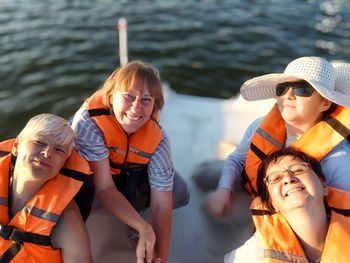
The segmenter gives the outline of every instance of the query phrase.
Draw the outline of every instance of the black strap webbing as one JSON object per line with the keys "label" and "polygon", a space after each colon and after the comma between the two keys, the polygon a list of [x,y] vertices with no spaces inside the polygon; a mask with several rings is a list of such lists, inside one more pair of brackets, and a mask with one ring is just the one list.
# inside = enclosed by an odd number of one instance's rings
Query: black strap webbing
{"label": "black strap webbing", "polygon": [[345,138],[350,135],[350,130],[340,122],[336,119],[330,116],[328,116],[323,120],[326,122],[335,130]]}
{"label": "black strap webbing", "polygon": [[267,157],[264,152],[263,152],[256,146],[252,143],[251,142],[250,148],[256,155],[260,160],[263,160]]}
{"label": "black strap webbing", "polygon": [[3,254],[0,258],[0,263],[9,263],[18,253],[22,248],[23,245],[19,243],[13,243]]}
{"label": "black strap webbing", "polygon": [[7,151],[0,151],[0,157],[3,157],[11,153]]}
{"label": "black strap webbing", "polygon": [[74,170],[66,168],[62,168],[59,172],[64,175],[68,177],[70,177],[76,180],[83,181],[84,183],[88,177],[88,175],[84,173]]}
{"label": "black strap webbing", "polygon": [[119,170],[126,169],[132,169],[136,172],[140,171],[138,170],[143,170],[146,166],[147,168],[147,163],[146,165],[144,164],[133,163],[129,163],[127,166],[113,162],[110,159],[110,166],[115,169],[121,169]]}
{"label": "black strap webbing", "polygon": [[110,159],[110,166],[115,169],[122,169],[123,167],[123,165],[115,163],[116,162],[112,162]]}
{"label": "black strap webbing", "polygon": [[254,215],[256,216],[271,215],[276,214],[273,212],[271,212],[267,210],[253,209],[251,209],[251,213],[254,217]]}
{"label": "black strap webbing", "polygon": [[95,109],[92,109],[88,110],[90,117],[98,116],[103,115],[110,115],[110,111],[108,109],[104,108],[99,108]]}
{"label": "black strap webbing", "polygon": [[[253,195],[253,197],[256,197],[258,195],[253,186],[252,183],[249,178],[245,170],[243,170],[241,175],[242,177],[242,185],[244,189],[249,193],[247,194]],[[249,188],[249,190],[245,188],[245,185],[248,184]]]}
{"label": "black strap webbing", "polygon": [[341,209],[333,207],[330,207],[330,209],[337,213],[342,215],[345,216],[350,217],[350,209]]}
{"label": "black strap webbing", "polygon": [[19,230],[11,226],[7,226],[0,223],[0,236],[3,238],[7,240],[11,240],[22,244],[23,242],[32,243],[45,246],[51,246],[51,237],[34,233]]}

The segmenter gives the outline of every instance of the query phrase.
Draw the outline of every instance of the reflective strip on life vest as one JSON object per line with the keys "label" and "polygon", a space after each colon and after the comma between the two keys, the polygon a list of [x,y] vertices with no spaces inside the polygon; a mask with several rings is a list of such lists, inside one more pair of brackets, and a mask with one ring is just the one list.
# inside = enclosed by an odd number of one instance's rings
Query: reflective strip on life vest
{"label": "reflective strip on life vest", "polygon": [[36,207],[27,205],[21,211],[26,213],[51,222],[57,223],[58,220],[60,216],[54,213],[50,212],[37,208]]}
{"label": "reflective strip on life vest", "polygon": [[152,153],[149,153],[139,150],[136,148],[132,146],[129,146],[129,151],[132,152],[137,155],[142,157],[150,159],[152,155]]}
{"label": "reflective strip on life vest", "polygon": [[256,131],[256,133],[260,135],[264,138],[269,142],[277,147],[277,148],[282,149],[284,145],[280,142],[265,131],[259,127]]}
{"label": "reflective strip on life vest", "polygon": [[272,259],[276,259],[280,261],[289,262],[308,263],[309,263],[308,259],[306,257],[298,255],[278,251],[270,249],[265,249],[264,252],[264,258]]}
{"label": "reflective strip on life vest", "polygon": [[126,156],[126,152],[122,150],[117,148],[118,147],[112,146],[106,148],[108,148],[108,149],[113,151],[118,154],[124,157]]}

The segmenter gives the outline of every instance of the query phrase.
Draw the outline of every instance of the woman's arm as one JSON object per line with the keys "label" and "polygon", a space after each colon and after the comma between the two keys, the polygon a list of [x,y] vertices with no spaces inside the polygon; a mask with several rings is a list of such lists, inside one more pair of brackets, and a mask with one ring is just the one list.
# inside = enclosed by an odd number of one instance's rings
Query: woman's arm
{"label": "woman's arm", "polygon": [[327,185],[344,190],[350,193],[350,182],[349,178],[350,170],[350,166],[348,165],[350,162],[350,145],[349,141],[345,139],[344,141],[343,141],[324,157],[320,162],[321,167],[326,179]]}
{"label": "woman's arm", "polygon": [[138,245],[136,251],[137,263],[144,263],[144,258],[148,262],[152,262],[154,244],[156,239],[153,229],[139,214],[132,206],[129,202],[120,192],[116,187],[112,178],[110,171],[109,158],[98,161],[89,161],[91,169],[94,174],[95,187],[96,191],[96,196],[104,207],[114,215],[133,228],[137,230],[140,236]]}
{"label": "woman's arm", "polygon": [[171,230],[172,204],[172,191],[162,191],[151,189],[151,195],[150,210],[152,225],[156,235],[156,244],[154,254],[156,258],[161,258],[161,263],[165,263],[167,262],[169,246],[170,242]]}
{"label": "woman's arm", "polygon": [[244,168],[247,155],[254,132],[256,131],[263,119],[264,118],[259,118],[252,123],[247,129],[236,150],[229,155],[225,162],[224,166],[218,186],[216,191],[215,191],[209,195],[205,203],[205,208],[208,213],[214,217],[220,217],[229,214],[231,210],[232,204],[232,194],[234,187],[236,181],[240,179],[242,172]]}

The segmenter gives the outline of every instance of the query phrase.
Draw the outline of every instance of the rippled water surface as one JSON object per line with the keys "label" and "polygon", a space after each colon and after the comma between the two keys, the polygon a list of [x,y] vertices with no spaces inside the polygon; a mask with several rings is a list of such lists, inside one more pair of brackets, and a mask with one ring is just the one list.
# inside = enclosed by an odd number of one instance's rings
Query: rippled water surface
{"label": "rippled water surface", "polygon": [[181,93],[205,96],[227,98],[238,93],[240,85],[248,78],[270,72],[281,72],[289,61],[299,56],[310,55],[323,56],[331,60],[350,60],[350,2],[343,0],[300,1],[296,0],[221,0],[127,1],[98,0],[94,1],[80,0],[63,1],[43,0],[0,0],[0,106],[1,140],[15,136],[31,116],[43,112],[51,112],[67,118],[73,114],[81,104],[82,100],[98,88],[113,70],[119,65],[117,21],[121,16],[128,19],[129,59],[139,59],[152,64],[159,69],[163,80],[168,81],[173,89]]}

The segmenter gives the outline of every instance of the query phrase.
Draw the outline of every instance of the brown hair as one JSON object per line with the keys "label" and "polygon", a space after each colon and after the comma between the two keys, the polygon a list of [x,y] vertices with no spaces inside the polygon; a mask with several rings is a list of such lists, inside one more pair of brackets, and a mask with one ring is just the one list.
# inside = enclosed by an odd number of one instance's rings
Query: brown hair
{"label": "brown hair", "polygon": [[111,99],[114,93],[118,91],[129,91],[133,89],[135,81],[140,81],[142,85],[141,86],[142,88],[145,84],[148,88],[151,96],[155,98],[153,113],[157,112],[161,110],[164,104],[163,90],[162,85],[158,71],[152,66],[147,64],[140,61],[132,61],[124,66],[117,69],[111,74],[105,82],[102,89],[103,91],[103,104],[112,110],[112,106]]}

